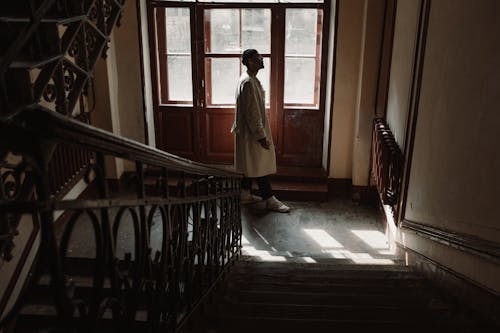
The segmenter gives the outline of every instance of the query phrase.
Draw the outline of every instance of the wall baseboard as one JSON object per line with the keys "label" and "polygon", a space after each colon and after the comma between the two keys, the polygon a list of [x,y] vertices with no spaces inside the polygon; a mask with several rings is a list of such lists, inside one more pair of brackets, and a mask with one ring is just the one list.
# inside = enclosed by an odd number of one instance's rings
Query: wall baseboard
{"label": "wall baseboard", "polygon": [[378,194],[376,188],[372,186],[357,186],[352,184],[352,179],[336,178],[328,178],[328,192],[330,197],[340,197],[349,198],[358,203],[363,204],[376,204],[378,199]]}
{"label": "wall baseboard", "polygon": [[352,179],[336,178],[328,178],[327,182],[329,195],[334,197],[339,196],[349,196],[351,192],[352,183]]}
{"label": "wall baseboard", "polygon": [[416,233],[420,236],[442,244],[483,258],[494,262],[500,264],[500,244],[470,235],[434,227],[415,222],[408,220],[403,220],[401,223],[401,228],[410,230]]}
{"label": "wall baseboard", "polygon": [[351,197],[353,201],[363,204],[377,204],[379,197],[378,193],[375,187],[371,186],[360,186],[352,185],[351,192]]}
{"label": "wall baseboard", "polygon": [[465,276],[399,243],[396,244],[403,252],[406,251],[407,263],[426,277],[431,283],[444,292],[453,299],[469,308],[473,312],[500,327],[500,295],[494,291],[478,285],[473,281]]}

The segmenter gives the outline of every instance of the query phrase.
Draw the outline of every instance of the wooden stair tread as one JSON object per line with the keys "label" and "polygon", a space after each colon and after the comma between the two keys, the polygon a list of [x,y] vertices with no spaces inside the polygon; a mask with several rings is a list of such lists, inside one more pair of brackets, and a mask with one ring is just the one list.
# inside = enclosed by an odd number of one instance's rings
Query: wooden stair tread
{"label": "wooden stair tread", "polygon": [[414,304],[407,306],[384,305],[354,304],[343,305],[335,304],[326,305],[322,304],[291,304],[269,303],[248,303],[229,302],[218,307],[218,311],[224,313],[223,317],[234,315],[243,314],[247,316],[267,318],[279,317],[284,319],[289,318],[298,318],[310,320],[371,320],[377,320],[381,318],[394,318],[398,320],[419,320],[423,315],[429,320],[443,319],[449,309],[433,309],[427,308],[419,304]]}
{"label": "wooden stair tread", "polygon": [[377,320],[356,320],[358,319],[345,320],[339,319],[335,320],[321,319],[286,318],[276,317],[272,318],[244,316],[232,316],[220,318],[220,328],[205,332],[328,332],[337,331],[346,332],[409,332],[413,333],[430,332],[477,332],[473,328],[451,322],[431,322],[424,320],[419,320],[409,321],[393,319],[381,318]]}
{"label": "wooden stair tread", "polygon": [[414,299],[408,299],[408,295],[394,294],[387,295],[382,293],[378,295],[373,294],[369,295],[357,294],[355,299],[353,293],[347,293],[341,294],[334,292],[328,292],[317,293],[305,291],[295,291],[291,292],[281,291],[267,291],[246,289],[240,290],[232,291],[233,295],[228,296],[228,299],[242,302],[265,303],[273,303],[288,304],[292,303],[309,304],[336,305],[340,305],[344,306],[361,304],[373,306],[411,306],[415,305]]}

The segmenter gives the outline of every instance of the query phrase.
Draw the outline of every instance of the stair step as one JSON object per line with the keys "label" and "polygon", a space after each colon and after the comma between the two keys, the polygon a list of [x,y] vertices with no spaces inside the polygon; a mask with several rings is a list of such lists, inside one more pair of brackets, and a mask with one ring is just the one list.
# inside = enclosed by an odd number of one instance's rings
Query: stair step
{"label": "stair step", "polygon": [[287,252],[271,251],[264,251],[260,254],[254,250],[248,251],[243,248],[242,254],[248,257],[243,260],[257,263],[266,262],[278,262],[296,264],[310,263],[311,259],[316,263],[323,264],[328,264],[335,265],[333,264],[348,265],[376,265],[381,266],[398,265],[402,265],[403,261],[396,257],[372,258],[361,258],[357,259],[345,258],[339,259],[333,258],[329,255],[309,257],[307,256],[291,256]]}
{"label": "stair step", "polygon": [[[230,301],[248,303],[266,303],[316,305],[320,304],[327,305],[340,305],[344,306],[361,304],[367,306],[412,306],[417,303],[414,297],[410,297],[402,294],[388,294],[380,293],[376,294],[348,293],[342,293],[330,291],[325,291],[320,293],[304,291],[267,291],[248,289],[242,289],[240,290],[231,290],[230,294],[226,295],[225,298]],[[427,302],[423,301],[419,303],[434,308],[442,308],[447,306],[441,302],[431,300]]]}
{"label": "stair step", "polygon": [[233,316],[229,317],[221,317],[216,324],[217,329],[203,330],[206,332],[253,332],[315,332],[332,332],[332,330],[338,330],[342,332],[406,332],[414,333],[431,332],[458,332],[462,333],[469,332],[478,332],[472,327],[468,327],[451,323],[430,323],[426,320],[414,321],[407,321],[394,319],[390,320],[368,320],[364,321],[356,319],[352,320],[328,320],[288,319],[284,319],[280,317],[271,318],[244,316]]}
{"label": "stair step", "polygon": [[328,274],[333,271],[340,272],[344,271],[357,272],[362,272],[362,273],[375,271],[394,272],[411,272],[412,270],[407,266],[402,265],[399,261],[392,265],[376,265],[370,264],[362,265],[350,263],[348,259],[332,259],[326,262],[321,262],[312,264],[304,262],[305,261],[290,263],[292,262],[266,262],[268,261],[257,262],[247,256],[243,256],[232,269],[232,271],[238,271],[255,273],[256,272],[264,272],[268,273],[275,272],[284,272],[288,273],[292,272],[296,273],[307,272],[323,272]]}
{"label": "stair step", "polygon": [[283,180],[272,180],[272,185],[273,191],[279,198],[284,200],[303,201],[326,201],[328,198],[328,186],[325,179],[323,182],[311,181]]}
{"label": "stair step", "polygon": [[247,316],[265,318],[276,318],[291,319],[298,318],[310,320],[358,320],[362,321],[371,320],[406,320],[404,321],[418,320],[424,316],[427,320],[435,320],[444,318],[446,311],[444,309],[431,311],[423,307],[418,307],[414,305],[406,307],[401,307],[390,305],[383,306],[355,305],[326,305],[322,304],[308,305],[299,304],[253,303],[239,303],[229,302],[217,307],[218,313],[224,313],[224,316],[237,316],[240,314]]}
{"label": "stair step", "polygon": [[404,290],[416,288],[427,288],[426,282],[422,279],[404,279],[406,280],[392,279],[384,280],[380,279],[376,280],[362,279],[305,279],[285,279],[267,278],[252,279],[254,278],[244,279],[243,277],[238,279],[232,278],[227,286],[235,288],[241,287],[261,289],[263,286],[271,288],[278,286],[279,290],[286,289],[294,290],[302,286],[308,290],[321,290],[321,288],[325,288],[337,290],[352,289],[361,291],[365,289],[374,290],[383,290],[392,293],[395,289]]}
{"label": "stair step", "polygon": [[[50,306],[53,304],[54,296],[54,291],[50,282],[52,278],[48,275],[43,275],[27,296],[27,303],[42,306]],[[91,276],[71,275],[73,276],[67,276],[67,283],[72,285],[72,292],[75,298],[91,302],[95,292],[93,288],[93,277]],[[110,279],[105,279],[101,291],[100,297],[112,297],[113,293],[111,287]],[[149,301],[149,295],[146,293],[137,294],[138,309],[145,309]]]}
{"label": "stair step", "polygon": [[279,280],[280,281],[294,281],[323,282],[332,280],[341,281],[345,280],[352,281],[355,283],[362,283],[367,280],[371,283],[391,283],[394,281],[421,281],[423,278],[412,272],[395,272],[379,270],[369,271],[364,271],[364,274],[360,274],[360,271],[356,271],[352,270],[348,271],[339,271],[337,270],[325,272],[313,272],[309,271],[291,272],[285,272],[279,271],[267,272],[259,271],[249,276],[247,271],[240,271],[232,270],[230,277],[236,280],[241,279],[257,281]]}
{"label": "stair step", "polygon": [[[58,318],[56,310],[54,306],[46,304],[29,304],[22,307],[16,323],[16,332],[24,332],[22,333],[33,332],[50,331],[59,324],[60,318]],[[130,324],[134,326],[129,332],[146,332],[148,327],[147,320],[148,312],[143,310],[138,310],[136,314],[134,323],[127,322],[127,328],[130,328]],[[116,324],[113,319],[112,311],[108,309],[104,313],[102,318],[100,321],[100,328],[104,331],[112,331],[116,328]],[[77,312],[73,318],[76,321],[80,320]],[[78,326],[78,322],[74,325]]]}
{"label": "stair step", "polygon": [[293,282],[285,282],[275,281],[263,282],[247,281],[237,282],[230,280],[228,286],[231,288],[238,289],[244,286],[246,289],[250,289],[264,291],[293,291],[300,290],[310,292],[316,292],[320,293],[326,290],[355,295],[358,294],[378,294],[382,293],[387,294],[399,294],[403,293],[408,295],[417,292],[416,288],[418,288],[418,292],[423,292],[425,288],[421,283],[414,285],[393,285],[387,284],[383,285],[379,284],[359,283],[339,283],[335,281],[328,283]]}

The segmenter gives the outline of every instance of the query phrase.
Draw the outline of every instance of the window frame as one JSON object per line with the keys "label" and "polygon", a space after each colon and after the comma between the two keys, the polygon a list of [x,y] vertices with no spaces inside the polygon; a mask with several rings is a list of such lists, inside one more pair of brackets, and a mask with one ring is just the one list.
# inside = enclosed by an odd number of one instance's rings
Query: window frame
{"label": "window frame", "polygon": [[[270,96],[280,100],[275,102],[278,108],[294,110],[313,110],[324,111],[324,103],[326,88],[326,74],[328,45],[329,25],[329,18],[330,4],[325,1],[321,2],[264,2],[212,2],[161,0],[149,0],[148,5],[148,17],[152,18],[155,8],[182,7],[190,7],[192,79],[193,102],[173,101],[162,103],[162,90],[168,89],[168,69],[160,71],[158,70],[166,64],[160,65],[158,50],[158,38],[156,20],[149,22],[150,50],[153,85],[153,97],[158,107],[174,106],[185,107],[205,107],[210,105],[206,99],[205,91],[209,91],[210,80],[206,80],[206,70],[205,59],[212,57],[241,57],[241,54],[223,53],[205,53],[204,40],[207,29],[205,25],[204,13],[206,9],[242,9],[246,8],[271,9],[271,53],[262,54],[264,58],[269,58],[271,66],[270,81]],[[298,103],[284,103],[284,88],[285,40],[281,38],[274,38],[275,34],[284,35],[274,31],[277,12],[281,20],[286,20],[286,9],[322,9],[321,22],[317,23],[317,36],[321,31],[321,37],[316,40],[314,104]],[[234,107],[234,104],[217,104],[209,107],[214,108],[227,108]],[[281,88],[272,87],[277,78]],[[160,83],[167,80],[164,86]],[[281,90],[279,96],[275,95]]]}
{"label": "window frame", "polygon": [[[195,33],[196,25],[195,8],[196,2],[184,1],[153,1],[148,2],[147,10],[148,12],[148,22],[151,68],[151,72],[153,92],[154,108],[157,109],[164,107],[174,106],[183,107],[194,107],[197,102],[196,82],[198,81],[196,67],[196,54]],[[190,41],[191,63],[192,101],[186,101],[170,100],[168,90],[169,83],[168,76],[168,67],[167,63],[168,59],[166,41],[166,20],[165,16],[167,8],[189,8],[190,26]],[[160,52],[163,45],[163,54]]]}
{"label": "window frame", "polygon": [[[211,38],[210,22],[204,19],[208,9],[221,9],[221,7],[212,8],[211,6],[204,6],[202,12],[204,29],[203,34],[204,48],[199,53],[200,61],[204,63],[205,76],[203,84],[205,87],[205,106],[212,108],[222,108],[235,107],[235,103],[223,103],[213,104],[211,99],[212,85],[211,68],[208,62],[211,59],[220,59],[225,58],[238,59],[239,63],[241,60],[241,52],[237,53],[227,53],[207,52],[206,41],[211,44]],[[236,8],[231,8],[223,7],[226,9],[269,9],[271,14],[270,26],[269,27],[270,30],[269,51],[272,47],[272,33],[271,29],[272,25],[272,10],[268,7],[264,7],[260,6],[244,7],[239,6]],[[242,11],[240,10],[239,15],[239,29],[240,37],[241,39],[242,25]],[[260,53],[264,59],[269,59],[271,65],[271,53]],[[242,66],[240,63],[239,70],[239,75],[242,75]],[[266,102],[266,108],[270,107]],[[235,83],[237,79],[235,78]]]}
{"label": "window frame", "polygon": [[[285,108],[296,109],[309,109],[314,110],[319,109],[321,97],[320,95],[321,93],[320,89],[322,81],[323,75],[321,75],[322,71],[321,71],[323,60],[323,51],[322,53],[323,38],[325,19],[324,21],[325,11],[323,7],[320,16],[319,12],[317,16],[316,29],[316,36],[320,36],[320,38],[316,38],[315,56],[298,55],[300,56],[287,56],[285,51],[283,59],[283,63],[286,64],[286,58],[296,58],[300,59],[309,58],[315,60],[314,85],[314,98],[313,103],[287,103],[283,99],[283,104]],[[286,20],[286,9],[285,14],[284,20]]]}

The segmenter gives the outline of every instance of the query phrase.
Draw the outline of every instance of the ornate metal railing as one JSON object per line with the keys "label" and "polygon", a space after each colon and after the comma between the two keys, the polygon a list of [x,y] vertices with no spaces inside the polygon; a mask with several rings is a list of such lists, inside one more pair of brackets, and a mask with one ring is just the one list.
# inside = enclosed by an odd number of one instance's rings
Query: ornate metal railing
{"label": "ornate metal railing", "polygon": [[377,189],[383,204],[394,206],[398,201],[400,196],[403,164],[403,156],[399,148],[389,127],[384,119],[376,118],[374,121],[372,144],[372,164],[371,171],[376,183]]}
{"label": "ornate metal railing", "polygon": [[[119,19],[124,5],[124,0],[21,0],[19,1],[5,1],[0,4],[0,35],[2,42],[0,49],[0,118],[7,119],[27,107],[39,105],[88,123],[91,109],[85,106],[85,94],[92,89],[92,71],[100,55],[105,55],[110,32]],[[63,147],[58,147],[51,163],[51,175],[52,195],[63,196],[79,178],[89,162],[89,157],[84,149],[74,150],[67,150]]]}
{"label": "ornate metal railing", "polygon": [[[26,293],[18,299],[18,304],[5,320],[28,317],[34,320],[32,314],[23,312],[23,306],[38,302],[32,299],[33,295],[40,295],[43,282],[49,273],[54,302],[43,303],[44,315],[54,313],[54,322],[50,324],[65,330],[92,331],[110,327],[118,329],[173,329],[208,290],[222,272],[224,267],[238,256],[241,240],[241,215],[239,203],[239,175],[201,165],[108,133],[46,110],[35,109],[22,112],[12,123],[0,122],[2,185],[0,212],[2,226],[20,220],[18,216],[30,216],[29,223],[39,223],[41,232],[40,257]],[[79,146],[95,153],[95,157],[85,178],[88,184],[95,187],[95,195],[75,200],[61,200],[51,197],[47,162],[56,144],[71,147]],[[111,193],[107,188],[105,162],[111,156],[134,162],[135,187],[118,193]],[[69,217],[59,236],[54,227],[54,212],[64,210]],[[144,176],[146,168],[160,171],[160,176],[149,184]],[[2,247],[2,257],[7,258],[12,247]],[[10,224],[12,241],[19,226]],[[72,241],[85,238],[74,246]]]}
{"label": "ornate metal railing", "polygon": [[[0,95],[0,273],[7,284],[0,286],[0,330],[8,332],[12,329],[37,331],[54,329],[65,332],[124,331],[173,331],[214,284],[228,264],[239,254],[241,239],[241,215],[239,203],[239,175],[198,164],[95,128],[77,119],[88,119],[85,95],[92,87],[92,70],[99,56],[104,54],[111,30],[118,21],[125,0],[19,0],[0,3]],[[84,197],[66,201],[58,192],[74,175],[73,169],[86,173],[84,179],[87,186]],[[118,192],[108,189],[108,175],[117,164],[122,165],[133,175],[130,182]],[[53,223],[60,212],[64,212],[60,227]],[[4,276],[9,271],[13,278]]]}

